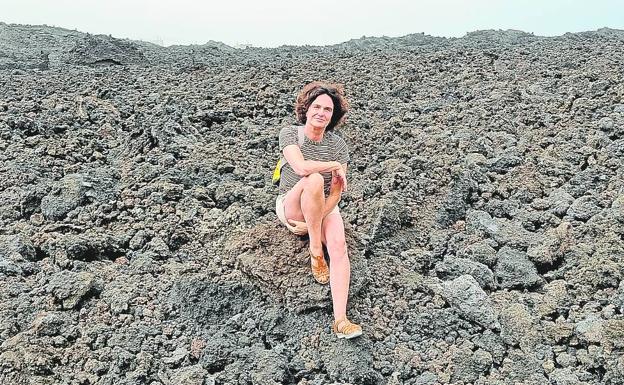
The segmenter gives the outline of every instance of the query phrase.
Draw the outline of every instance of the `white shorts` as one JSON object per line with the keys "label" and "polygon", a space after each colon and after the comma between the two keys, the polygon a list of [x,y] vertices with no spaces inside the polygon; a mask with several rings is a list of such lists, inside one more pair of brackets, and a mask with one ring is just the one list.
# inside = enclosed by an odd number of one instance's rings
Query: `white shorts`
{"label": "white shorts", "polygon": [[[282,224],[283,223],[288,228],[289,225],[285,216],[284,199],[286,195],[287,194],[281,194],[277,196],[276,201],[276,214]],[[336,205],[333,210],[329,213],[327,215],[340,212],[339,209],[338,205]]]}

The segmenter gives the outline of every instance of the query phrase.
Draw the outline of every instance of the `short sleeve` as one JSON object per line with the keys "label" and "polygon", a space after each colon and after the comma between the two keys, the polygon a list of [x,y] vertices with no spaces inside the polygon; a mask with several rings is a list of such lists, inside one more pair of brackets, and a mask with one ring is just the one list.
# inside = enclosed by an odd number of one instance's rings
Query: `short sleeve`
{"label": "short sleeve", "polygon": [[336,159],[339,163],[344,164],[348,163],[350,159],[348,148],[345,141],[340,137],[336,136]]}
{"label": "short sleeve", "polygon": [[285,147],[289,145],[298,145],[297,130],[295,127],[289,126],[291,127],[285,127],[280,130],[279,137],[279,148],[281,154]]}

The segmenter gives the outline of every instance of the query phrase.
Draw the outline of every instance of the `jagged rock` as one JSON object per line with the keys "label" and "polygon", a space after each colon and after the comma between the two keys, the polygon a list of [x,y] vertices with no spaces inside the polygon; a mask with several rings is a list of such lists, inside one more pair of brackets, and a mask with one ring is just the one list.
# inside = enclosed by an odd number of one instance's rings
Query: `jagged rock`
{"label": "jagged rock", "polygon": [[613,141],[611,144],[608,145],[606,149],[609,155],[615,157],[621,158],[624,154],[624,138]]}
{"label": "jagged rock", "polygon": [[185,347],[178,347],[170,356],[163,358],[163,362],[166,364],[173,365],[171,366],[175,367],[181,364],[188,355],[188,353],[189,353]]}
{"label": "jagged rock", "polygon": [[572,242],[571,225],[567,222],[562,222],[557,228],[548,230],[544,234],[542,242],[536,245],[530,246],[527,251],[527,257],[534,263],[540,265],[553,265],[562,259],[565,253],[569,248]]}
{"label": "jagged rock", "polygon": [[491,303],[486,294],[475,279],[469,275],[463,275],[451,281],[445,282],[443,286],[442,294],[447,301],[458,310],[460,314],[468,319],[477,323],[486,328],[498,328],[499,326],[496,313]]}
{"label": "jagged rock", "polygon": [[128,283],[125,283],[121,285],[116,285],[112,287],[105,286],[100,295],[103,300],[108,304],[113,314],[117,314],[124,313],[129,309],[129,305],[134,295],[130,292],[127,292],[131,289],[127,287]]}
{"label": "jagged rock", "polygon": [[536,325],[526,307],[520,304],[511,304],[500,311],[499,317],[501,328],[501,339],[507,344],[513,346],[519,346],[525,351],[532,351],[532,347],[540,340],[536,329]]}
{"label": "jagged rock", "polygon": [[174,370],[170,375],[169,378],[172,385],[207,385],[214,384],[214,380],[210,374],[200,365],[193,365],[191,366],[185,367]]}
{"label": "jagged rock", "polygon": [[195,275],[179,277],[167,297],[168,305],[181,317],[190,319],[199,324],[206,325],[223,323],[228,319],[240,313],[252,303],[258,296],[258,291],[249,284],[237,283],[223,283],[213,282],[204,274],[195,274]]}
{"label": "jagged rock", "polygon": [[488,202],[484,208],[490,215],[501,218],[508,218],[517,217],[520,206],[519,202],[515,201],[507,200],[497,200],[493,199]]}
{"label": "jagged rock", "polygon": [[577,375],[569,368],[555,368],[552,373],[549,374],[549,380],[553,383],[557,385],[578,385],[582,383],[579,379]]}
{"label": "jagged rock", "polygon": [[[609,178],[612,173],[609,169],[598,165],[593,165],[574,174],[566,187],[566,191],[576,199],[585,198],[578,203],[583,206],[587,206],[589,210],[593,210],[593,203],[590,196],[586,196],[588,191],[594,190],[597,191],[602,191]],[[617,153],[617,151],[617,145],[614,149]]]}
{"label": "jagged rock", "polygon": [[[579,255],[575,263],[577,267],[574,272],[568,272],[563,275],[569,284],[584,287],[590,288],[594,290],[598,288],[611,287],[616,288],[624,276],[619,261],[613,259],[613,254],[611,250],[604,250],[606,254],[596,253],[593,255],[589,255],[577,249],[573,250]],[[620,252],[617,248],[616,253]]]}
{"label": "jagged rock", "polygon": [[409,212],[406,207],[396,196],[392,198],[385,199],[378,203],[376,211],[375,218],[372,223],[370,228],[368,237],[373,245],[378,242],[396,235],[396,232],[402,228],[410,224],[411,220]]}
{"label": "jagged rock", "polygon": [[418,376],[415,383],[418,385],[433,385],[437,383],[438,377],[433,373],[428,371]]}
{"label": "jagged rock", "polygon": [[45,217],[50,219],[57,220],[62,218],[70,211],[82,204],[86,196],[85,194],[87,186],[83,176],[78,174],[69,175],[64,178],[58,183],[53,188],[50,194],[46,195],[41,202],[41,210]]}
{"label": "jagged rock", "polygon": [[331,376],[341,382],[347,382],[355,384],[372,384],[381,380],[382,376],[371,368],[372,358],[372,352],[366,342],[363,344],[354,344],[344,340],[335,340],[332,335],[331,341],[321,341],[320,351],[323,353],[323,364]]}
{"label": "jagged rock", "polygon": [[562,322],[542,321],[541,323],[544,331],[542,335],[545,341],[550,344],[557,344],[569,339],[574,333],[574,324],[570,323]]}
{"label": "jagged rock", "polygon": [[568,215],[577,220],[586,221],[596,214],[602,210],[596,203],[594,198],[589,196],[585,196],[575,200],[572,204],[567,211],[567,215]]}
{"label": "jagged rock", "polygon": [[452,184],[442,207],[437,214],[437,222],[444,227],[448,226],[460,219],[464,218],[468,209],[469,205],[468,201],[471,194],[477,190],[478,183],[482,178],[481,174],[475,171],[467,171],[462,174],[455,176]]}
{"label": "jagged rock", "polygon": [[20,234],[15,235],[0,235],[0,257],[9,258],[15,260],[19,260],[32,261],[36,260],[36,251],[33,244],[30,239]]}
{"label": "jagged rock", "polygon": [[275,350],[264,350],[259,353],[255,359],[256,369],[251,374],[252,383],[265,384],[270,384],[277,385],[285,382],[287,378],[287,363],[283,356],[279,355],[280,351],[279,348]]}
{"label": "jagged rock", "polygon": [[0,273],[6,275],[22,275],[25,273],[24,272],[21,266],[13,261],[3,257],[0,257]]}
{"label": "jagged rock", "polygon": [[499,334],[496,334],[495,331],[490,330],[486,330],[481,335],[474,339],[475,345],[481,349],[489,353],[492,357],[493,361],[499,366],[502,362],[502,361],[506,355],[506,347]]}
{"label": "jagged rock", "polygon": [[61,312],[45,312],[47,313],[38,314],[36,318],[33,323],[32,328],[36,334],[42,336],[55,336],[61,334],[67,326],[68,320],[68,314]]}
{"label": "jagged rock", "polygon": [[547,198],[550,203],[550,211],[554,214],[562,218],[566,213],[571,204],[574,202],[574,197],[561,189],[557,189]]}
{"label": "jagged rock", "polygon": [[621,312],[624,312],[624,281],[621,281],[617,290],[616,294],[612,300],[615,305],[618,306]]}
{"label": "jagged rock", "polygon": [[487,235],[498,244],[518,248],[526,248],[531,245],[536,243],[537,239],[536,235],[524,229],[519,223],[505,219],[499,218],[493,218],[486,212],[479,210],[470,210],[466,217],[466,230],[472,233]]}
{"label": "jagged rock", "polygon": [[436,272],[444,278],[454,279],[462,275],[472,275],[482,288],[495,288],[494,274],[487,266],[469,259],[462,258],[446,257],[443,261],[436,264]]}
{"label": "jagged rock", "polygon": [[[235,383],[365,384],[438,383],[512,384],[551,383],[619,384],[624,375],[622,352],[622,191],[624,107],[620,101],[622,76],[613,59],[624,56],[624,32],[610,29],[545,38],[517,31],[479,31],[453,40],[416,34],[398,38],[363,38],[331,46],[235,49],[219,43],[166,47],[51,27],[0,24],[0,78],[9,80],[0,91],[0,384]],[[347,314],[364,328],[364,336],[352,341],[335,340],[332,327],[331,289],[317,285],[310,276],[306,239],[293,236],[278,223],[273,211],[276,189],[269,176],[279,154],[277,134],[282,126],[294,124],[293,101],[301,85],[316,78],[342,82],[352,107],[345,126],[336,129],[350,147],[349,188],[339,204],[347,232],[353,277]]]}
{"label": "jagged rock", "polygon": [[493,172],[503,174],[510,171],[512,168],[522,164],[523,163],[522,158],[515,153],[513,150],[512,152],[501,155],[488,161],[486,165],[489,170]]}
{"label": "jagged rock", "polygon": [[504,360],[501,372],[509,381],[518,382],[529,385],[529,384],[534,385],[543,384],[548,381],[544,374],[540,361],[531,353],[526,353],[516,349],[512,349]]}
{"label": "jagged rock", "polygon": [[71,309],[76,307],[91,291],[96,289],[96,282],[95,277],[92,273],[84,272],[77,273],[69,271],[62,271],[52,276],[50,282],[47,286],[47,291],[53,295],[54,299],[60,303],[62,309]]}
{"label": "jagged rock", "polygon": [[500,231],[500,227],[497,221],[491,217],[491,215],[486,212],[478,210],[469,211],[466,217],[466,229],[468,230],[485,232],[487,234],[495,234]]}
{"label": "jagged rock", "polygon": [[22,234],[14,235],[0,235],[0,274],[15,276],[29,275],[39,270],[34,262],[37,258],[37,254],[33,244],[30,239]]}
{"label": "jagged rock", "polygon": [[570,300],[566,286],[566,282],[562,280],[555,280],[544,285],[544,293],[537,305],[537,310],[541,317],[542,316],[556,314],[561,312],[569,306]]}
{"label": "jagged rock", "polygon": [[602,342],[603,345],[612,346],[617,349],[622,349],[624,346],[624,320],[618,319],[614,319],[605,321],[604,330],[604,334],[605,338]]}
{"label": "jagged rock", "polygon": [[478,349],[474,352],[468,348],[464,348],[453,352],[451,360],[453,367],[453,371],[451,377],[451,381],[455,382],[460,381],[473,383],[482,375],[488,372],[491,367],[493,362],[491,354],[481,349]]}
{"label": "jagged rock", "polygon": [[489,234],[499,245],[506,245],[512,248],[518,248],[523,249],[531,246],[538,242],[538,237],[534,234],[524,229],[520,223],[504,219],[497,219],[498,225],[498,230]]}
{"label": "jagged rock", "polygon": [[113,260],[123,254],[125,250],[124,245],[125,242],[123,238],[104,233],[97,233],[90,231],[81,234],[69,234],[49,239],[42,245],[42,249],[46,255],[53,257],[56,263],[60,265],[66,265],[68,261],[77,260],[82,261],[105,260]]}
{"label": "jagged rock", "polygon": [[147,250],[150,251],[160,258],[166,258],[171,255],[170,247],[165,243],[163,239],[159,237],[153,237],[147,245]]}
{"label": "jagged rock", "polygon": [[504,246],[497,254],[497,263],[494,272],[496,278],[499,285],[504,288],[528,288],[543,283],[543,279],[539,275],[535,266],[528,258],[526,254],[520,251]]}
{"label": "jagged rock", "polygon": [[556,362],[563,367],[568,367],[572,366],[576,364],[576,359],[573,355],[566,352],[562,352],[556,356]]}
{"label": "jagged rock", "polygon": [[[331,299],[328,286],[320,286],[311,275],[309,251],[301,241],[282,226],[275,223],[266,223],[259,225],[247,232],[240,235],[231,241],[226,251],[231,257],[236,259],[237,266],[260,288],[277,301],[284,301],[287,307],[300,312],[327,306]],[[347,244],[349,248],[348,252],[351,265],[351,282],[350,292],[353,296],[360,290],[367,279],[368,268],[366,263],[356,248],[358,243],[351,233],[347,231]]]}
{"label": "jagged rock", "polygon": [[136,234],[130,239],[129,244],[129,248],[133,250],[138,250],[142,248],[149,240],[149,236],[145,230],[140,230],[136,232]]}
{"label": "jagged rock", "polygon": [[497,251],[486,241],[482,241],[475,243],[468,246],[463,251],[462,249],[460,256],[464,255],[468,258],[472,259],[476,262],[481,263],[489,267],[493,267],[496,262],[496,257]]}
{"label": "jagged rock", "polygon": [[624,194],[620,195],[618,195],[618,196],[613,202],[611,207],[614,217],[620,222],[624,222]]}
{"label": "jagged rock", "polygon": [[50,192],[41,201],[41,210],[44,216],[49,219],[56,220],[62,219],[66,215],[72,210],[92,200],[96,202],[105,202],[116,198],[118,192],[116,182],[110,171],[106,170],[97,169],[88,175],[78,174],[71,174],[66,176],[56,183]]}
{"label": "jagged rock", "polygon": [[78,40],[73,48],[67,54],[64,61],[68,64],[95,66],[125,65],[134,64],[148,64],[147,60],[137,45],[129,41],[125,41],[101,35],[87,35],[84,39]]}
{"label": "jagged rock", "polygon": [[575,327],[575,332],[579,339],[585,342],[590,343],[600,343],[603,337],[604,329],[604,321],[595,316],[589,316],[584,320],[578,322]]}

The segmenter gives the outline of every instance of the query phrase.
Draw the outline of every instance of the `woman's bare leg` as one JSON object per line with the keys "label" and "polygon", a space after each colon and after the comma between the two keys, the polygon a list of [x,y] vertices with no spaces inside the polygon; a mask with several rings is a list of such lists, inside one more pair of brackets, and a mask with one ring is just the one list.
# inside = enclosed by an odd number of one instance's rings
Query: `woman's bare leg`
{"label": "woman's bare leg", "polygon": [[324,218],[322,223],[323,239],[328,251],[330,258],[330,283],[333,306],[334,318],[338,320],[345,317],[350,283],[350,264],[345,237],[344,224],[340,213],[330,213]]}
{"label": "woman's bare leg", "polygon": [[307,225],[311,251],[315,256],[322,255],[322,244],[321,225],[323,220],[322,216],[324,211],[325,200],[323,188],[324,182],[322,175],[318,173],[314,173],[302,178],[287,194],[284,200],[285,217],[288,219],[300,220],[304,219]]}

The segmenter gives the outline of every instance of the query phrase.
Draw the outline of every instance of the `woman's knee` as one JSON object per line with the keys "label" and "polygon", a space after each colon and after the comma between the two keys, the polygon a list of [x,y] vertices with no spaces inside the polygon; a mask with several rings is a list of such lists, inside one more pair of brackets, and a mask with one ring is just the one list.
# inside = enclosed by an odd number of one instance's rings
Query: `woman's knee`
{"label": "woman's knee", "polygon": [[347,246],[344,237],[329,236],[326,240],[326,246],[332,258],[348,258],[347,253]]}
{"label": "woman's knee", "polygon": [[306,187],[309,188],[317,188],[321,187],[322,188],[324,184],[324,180],[323,176],[319,173],[312,173],[305,177],[306,183]]}

